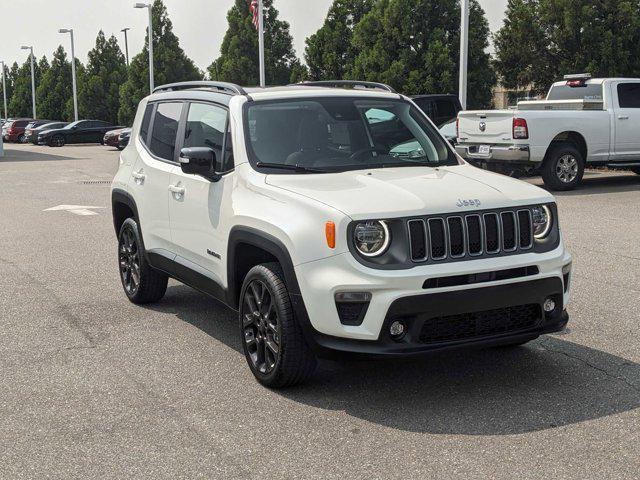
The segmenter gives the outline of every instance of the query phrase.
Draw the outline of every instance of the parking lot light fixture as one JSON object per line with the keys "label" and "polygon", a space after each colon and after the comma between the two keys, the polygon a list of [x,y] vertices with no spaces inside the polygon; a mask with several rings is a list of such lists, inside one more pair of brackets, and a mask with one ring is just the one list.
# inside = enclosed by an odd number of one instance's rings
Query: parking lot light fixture
{"label": "parking lot light fixture", "polygon": [[35,83],[35,72],[33,48],[32,46],[24,46],[20,46],[22,50],[30,50],[31,68],[31,72],[32,94],[32,101],[33,119],[37,118],[36,106]]}
{"label": "parking lot light fixture", "polygon": [[153,41],[153,31],[152,8],[152,4],[142,3],[135,3],[134,8],[140,9],[147,8],[149,17],[148,33],[149,65],[149,70],[150,90],[153,94],[154,86],[154,64]]}
{"label": "parking lot light fixture", "polygon": [[5,67],[5,63],[4,61],[0,61],[0,66],[2,74],[2,84],[3,92],[4,114],[5,121],[8,117],[7,105],[6,86]]}
{"label": "parking lot light fixture", "polygon": [[71,40],[71,55],[72,77],[73,100],[74,108],[74,121],[78,121],[78,103],[77,94],[76,71],[75,61],[74,38],[74,33],[73,29],[60,29],[59,32],[61,34],[65,34],[69,33]]}

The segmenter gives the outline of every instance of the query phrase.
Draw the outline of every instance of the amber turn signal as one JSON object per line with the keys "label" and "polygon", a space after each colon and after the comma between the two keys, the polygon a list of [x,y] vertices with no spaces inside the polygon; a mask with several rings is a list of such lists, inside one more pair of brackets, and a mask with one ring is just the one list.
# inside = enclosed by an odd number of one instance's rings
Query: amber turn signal
{"label": "amber turn signal", "polygon": [[325,232],[327,244],[329,248],[334,249],[336,244],[336,237],[335,226],[334,222],[330,221],[327,221],[325,227]]}

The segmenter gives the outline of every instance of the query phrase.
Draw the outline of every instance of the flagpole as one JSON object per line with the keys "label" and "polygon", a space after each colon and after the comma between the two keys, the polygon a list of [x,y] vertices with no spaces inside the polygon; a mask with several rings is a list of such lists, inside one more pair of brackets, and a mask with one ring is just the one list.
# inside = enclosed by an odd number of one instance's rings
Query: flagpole
{"label": "flagpole", "polygon": [[264,19],[263,4],[263,0],[258,0],[258,22],[259,44],[259,58],[260,80],[260,86],[264,88],[266,83],[265,78],[265,68],[264,45]]}

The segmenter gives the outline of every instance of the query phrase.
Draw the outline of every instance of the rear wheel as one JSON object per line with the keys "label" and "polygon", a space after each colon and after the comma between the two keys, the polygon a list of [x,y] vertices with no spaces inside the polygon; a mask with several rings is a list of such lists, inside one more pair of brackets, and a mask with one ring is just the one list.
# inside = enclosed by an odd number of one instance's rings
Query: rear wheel
{"label": "rear wheel", "polygon": [[54,147],[60,147],[64,146],[66,142],[64,137],[61,135],[54,135],[56,136],[52,137],[49,143],[49,146]]}
{"label": "rear wheel", "polygon": [[157,302],[164,296],[167,288],[168,280],[167,275],[153,269],[147,262],[137,224],[132,218],[127,218],[120,229],[118,253],[120,276],[125,293],[131,302],[137,304],[143,304]]}
{"label": "rear wheel", "polygon": [[18,143],[22,143],[20,144],[26,143],[26,138],[25,134],[20,134],[18,138]]}
{"label": "rear wheel", "polygon": [[552,147],[548,153],[543,164],[541,173],[545,184],[549,189],[559,191],[566,191],[575,189],[582,181],[584,175],[585,163],[583,156],[579,150],[571,143],[561,143]]}
{"label": "rear wheel", "polygon": [[255,266],[250,270],[244,281],[240,298],[239,321],[244,353],[251,371],[260,383],[270,388],[280,388],[302,383],[312,375],[316,366],[316,357],[305,342],[301,328],[294,315],[282,270],[277,262]]}

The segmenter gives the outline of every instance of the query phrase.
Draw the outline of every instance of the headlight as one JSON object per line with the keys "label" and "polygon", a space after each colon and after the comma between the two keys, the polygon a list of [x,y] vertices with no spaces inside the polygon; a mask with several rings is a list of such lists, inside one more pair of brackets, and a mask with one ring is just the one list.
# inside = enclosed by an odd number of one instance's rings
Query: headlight
{"label": "headlight", "polygon": [[534,237],[539,240],[545,238],[549,233],[551,229],[553,222],[552,214],[550,209],[545,205],[537,206],[532,209],[533,219]]}
{"label": "headlight", "polygon": [[355,245],[359,253],[366,257],[375,257],[383,254],[388,248],[390,241],[390,234],[386,222],[382,221],[369,221],[356,224],[354,231],[354,237]]}

